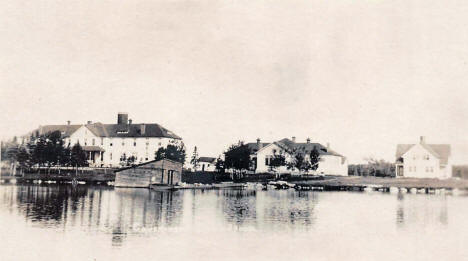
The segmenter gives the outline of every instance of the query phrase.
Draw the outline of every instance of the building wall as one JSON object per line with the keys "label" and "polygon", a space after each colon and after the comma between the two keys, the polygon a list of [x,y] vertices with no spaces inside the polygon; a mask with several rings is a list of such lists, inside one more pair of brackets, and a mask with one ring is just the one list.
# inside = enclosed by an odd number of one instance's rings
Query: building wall
{"label": "building wall", "polygon": [[120,158],[125,154],[127,158],[131,156],[136,156],[136,164],[146,162],[154,159],[156,151],[161,147],[165,147],[169,144],[178,144],[179,141],[171,138],[161,137],[140,137],[136,138],[132,137],[96,137],[86,126],[82,126],[68,138],[65,139],[65,147],[69,144],[72,146],[78,142],[79,142],[81,146],[98,146],[104,149],[103,160],[96,156],[96,166],[112,167],[116,167],[120,166]]}
{"label": "building wall", "polygon": [[[321,159],[318,168],[316,172],[318,173],[330,175],[337,175],[348,176],[348,164],[346,160],[339,156],[329,155],[321,155]],[[284,153],[284,152],[278,145],[274,144],[270,144],[265,147],[257,152],[257,165],[256,172],[259,173],[270,172],[269,166],[266,163],[266,159],[271,157],[276,154]],[[278,173],[289,173],[298,172],[296,171],[288,170],[286,166],[282,166],[275,169]],[[292,156],[288,154],[284,154],[286,161],[290,161]],[[310,155],[306,155],[307,161]]]}
{"label": "building wall", "polygon": [[[273,143],[272,143],[259,150],[256,154],[257,159],[256,162],[256,172],[259,173],[268,172],[270,171],[269,167],[266,163],[266,159],[271,158],[275,153],[278,154],[283,154],[284,152],[282,148],[281,148],[277,145]],[[286,167],[283,167],[283,166],[276,169],[277,172],[289,172]],[[289,155],[285,155],[286,160],[289,160]]]}
{"label": "building wall", "polygon": [[419,144],[417,144],[414,146],[402,156],[403,160],[403,165],[404,173],[403,177],[426,178],[444,178],[449,177],[448,174],[447,167],[445,170],[441,170],[440,165],[440,160],[433,155],[422,146]]}
{"label": "building wall", "polygon": [[203,162],[199,162],[199,167],[196,169],[200,171],[202,170],[210,172],[212,171],[216,171],[216,163]]}
{"label": "building wall", "polygon": [[[116,172],[115,186],[120,187],[148,187],[152,184],[170,184],[175,185],[181,182],[182,170],[182,164],[169,160],[162,160],[153,162],[120,170]],[[172,172],[172,176],[168,175]]]}
{"label": "building wall", "polygon": [[347,176],[348,174],[348,165],[347,160],[342,157],[333,155],[322,155],[320,158],[319,166],[317,170],[318,173],[330,175],[334,175]]}

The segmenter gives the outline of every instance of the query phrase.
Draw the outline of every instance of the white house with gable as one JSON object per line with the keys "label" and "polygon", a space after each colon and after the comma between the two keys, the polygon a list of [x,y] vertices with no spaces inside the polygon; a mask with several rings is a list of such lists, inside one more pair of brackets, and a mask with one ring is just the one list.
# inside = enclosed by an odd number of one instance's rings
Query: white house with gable
{"label": "white house with gable", "polygon": [[[270,166],[271,159],[276,155],[284,155],[287,162],[290,161],[293,156],[292,151],[299,150],[303,152],[305,160],[309,160],[310,152],[315,148],[319,151],[320,157],[318,168],[314,173],[332,175],[348,176],[348,165],[347,160],[345,157],[330,149],[329,145],[326,147],[319,143],[311,143],[309,138],[305,143],[297,143],[294,136],[291,140],[286,138],[272,143],[262,143],[258,138],[256,143],[248,143],[247,145],[252,152],[251,157],[252,160],[255,164],[254,168],[256,173],[263,173],[271,171]],[[276,172],[281,173],[293,173],[296,171],[288,169],[286,166],[282,166],[275,169]]]}
{"label": "white house with gable", "polygon": [[419,143],[415,144],[400,144],[397,146],[396,157],[396,177],[429,178],[448,178],[452,176],[452,166],[450,161],[451,151],[450,145],[446,144],[427,144],[425,138],[426,137],[421,137]]}

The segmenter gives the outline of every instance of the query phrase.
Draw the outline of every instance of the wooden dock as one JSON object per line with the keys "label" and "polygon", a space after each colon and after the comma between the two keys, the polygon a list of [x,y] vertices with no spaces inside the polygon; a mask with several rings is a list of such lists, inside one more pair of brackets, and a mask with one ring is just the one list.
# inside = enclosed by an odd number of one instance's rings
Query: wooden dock
{"label": "wooden dock", "polygon": [[447,179],[443,180],[435,179],[396,178],[358,177],[337,177],[321,180],[303,181],[295,182],[295,190],[311,190],[334,191],[375,191],[396,193],[400,192],[434,194],[444,193],[461,194],[468,194],[468,180]]}

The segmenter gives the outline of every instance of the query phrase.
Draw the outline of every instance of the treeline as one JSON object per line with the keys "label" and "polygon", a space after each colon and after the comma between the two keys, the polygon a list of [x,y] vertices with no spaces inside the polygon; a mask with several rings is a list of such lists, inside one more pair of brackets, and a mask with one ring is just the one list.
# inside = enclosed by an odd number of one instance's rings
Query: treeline
{"label": "treeline", "polygon": [[2,143],[2,160],[7,160],[17,165],[21,170],[29,171],[35,167],[45,167],[49,168],[57,166],[78,167],[88,166],[87,157],[85,152],[79,143],[78,143],[71,147],[69,145],[64,147],[64,142],[59,131],[57,131],[45,135],[31,136],[27,143],[18,143],[15,137],[12,142]]}
{"label": "treeline", "polygon": [[395,177],[395,164],[386,161],[382,159],[379,160],[371,158],[366,159],[367,164],[350,164],[348,167],[348,175],[353,176],[366,176],[387,177]]}

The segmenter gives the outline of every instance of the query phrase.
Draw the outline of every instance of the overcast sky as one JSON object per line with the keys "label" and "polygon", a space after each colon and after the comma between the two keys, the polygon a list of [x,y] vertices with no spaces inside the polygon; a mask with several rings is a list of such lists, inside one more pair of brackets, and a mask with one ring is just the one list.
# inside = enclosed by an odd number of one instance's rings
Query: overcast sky
{"label": "overcast sky", "polygon": [[88,120],[114,124],[117,112],[126,111],[134,122],[157,122],[184,138],[190,155],[195,144],[203,156],[218,156],[230,144],[239,140],[252,141],[259,137],[264,141],[272,141],[296,135],[298,141],[310,140],[325,144],[329,142],[336,151],[348,157],[350,162],[360,162],[365,157],[372,156],[393,161],[397,143],[416,143],[421,135],[427,136],[427,143],[451,143],[454,162],[468,164],[468,2],[457,0],[418,0],[252,1],[111,1],[82,0],[78,1],[37,1],[1,0],[0,5],[0,29],[1,139],[25,133],[41,124],[84,123]]}

